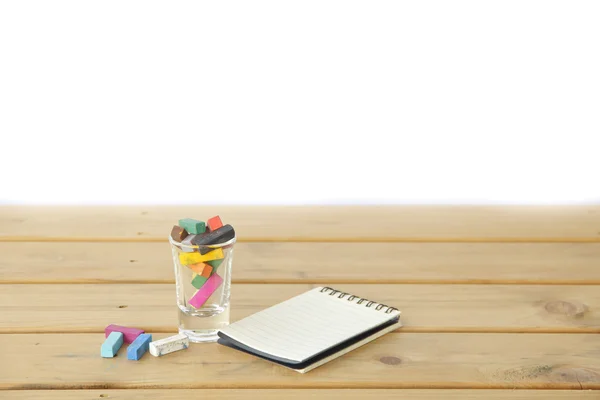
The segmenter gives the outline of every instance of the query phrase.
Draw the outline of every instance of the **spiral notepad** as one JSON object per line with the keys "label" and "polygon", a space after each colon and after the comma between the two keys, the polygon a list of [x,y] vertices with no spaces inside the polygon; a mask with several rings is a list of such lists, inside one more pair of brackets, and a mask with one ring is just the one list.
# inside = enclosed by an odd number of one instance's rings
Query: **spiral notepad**
{"label": "spiral notepad", "polygon": [[235,322],[220,330],[218,343],[245,352],[303,373],[313,369],[400,327],[400,312],[397,308],[328,287],[318,287]]}

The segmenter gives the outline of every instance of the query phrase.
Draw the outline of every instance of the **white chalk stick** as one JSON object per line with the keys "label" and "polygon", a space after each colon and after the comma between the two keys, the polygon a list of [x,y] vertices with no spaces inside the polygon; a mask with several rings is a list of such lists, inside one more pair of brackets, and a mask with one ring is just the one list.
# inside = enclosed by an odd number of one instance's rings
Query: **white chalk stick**
{"label": "white chalk stick", "polygon": [[153,356],[157,357],[177,351],[187,349],[189,345],[189,338],[184,334],[179,334],[169,337],[151,342],[149,346],[149,351]]}
{"label": "white chalk stick", "polygon": [[[181,243],[189,246],[193,246],[191,242],[191,241],[196,235],[189,234]],[[187,248],[182,246],[181,248],[182,252],[187,252],[185,253],[193,252],[196,250],[192,248]]]}

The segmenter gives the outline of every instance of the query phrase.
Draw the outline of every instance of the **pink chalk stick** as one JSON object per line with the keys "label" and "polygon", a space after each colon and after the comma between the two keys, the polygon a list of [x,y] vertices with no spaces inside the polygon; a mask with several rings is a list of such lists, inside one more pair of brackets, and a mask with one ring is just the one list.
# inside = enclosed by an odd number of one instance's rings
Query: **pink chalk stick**
{"label": "pink chalk stick", "polygon": [[217,289],[221,284],[223,280],[219,275],[213,274],[188,302],[190,304],[194,307],[197,308],[201,307],[208,299]]}
{"label": "pink chalk stick", "polygon": [[114,331],[123,333],[123,338],[125,343],[132,343],[140,335],[145,333],[145,331],[140,329],[127,327],[111,324],[105,328],[105,337],[109,337],[110,333]]}

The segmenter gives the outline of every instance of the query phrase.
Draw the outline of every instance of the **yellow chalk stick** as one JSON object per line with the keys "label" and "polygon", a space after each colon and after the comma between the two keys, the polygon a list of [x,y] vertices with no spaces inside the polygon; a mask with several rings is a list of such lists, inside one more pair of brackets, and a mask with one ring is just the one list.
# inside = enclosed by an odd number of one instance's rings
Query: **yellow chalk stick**
{"label": "yellow chalk stick", "polygon": [[220,248],[218,248],[205,254],[201,254],[197,252],[189,253],[179,253],[179,259],[181,264],[185,265],[196,264],[202,262],[215,260],[224,258],[223,250]]}

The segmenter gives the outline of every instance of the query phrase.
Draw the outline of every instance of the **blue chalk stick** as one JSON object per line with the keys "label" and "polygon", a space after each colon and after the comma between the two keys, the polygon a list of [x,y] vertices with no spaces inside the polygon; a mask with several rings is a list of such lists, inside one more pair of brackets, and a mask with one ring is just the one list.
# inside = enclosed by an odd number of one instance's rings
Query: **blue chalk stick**
{"label": "blue chalk stick", "polygon": [[124,335],[120,332],[112,331],[110,335],[106,338],[101,347],[101,356],[107,358],[111,358],[115,356],[122,345],[124,340]]}
{"label": "blue chalk stick", "polygon": [[149,345],[152,340],[152,334],[141,334],[128,346],[127,351],[127,358],[130,360],[139,360],[149,349]]}

